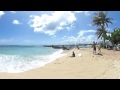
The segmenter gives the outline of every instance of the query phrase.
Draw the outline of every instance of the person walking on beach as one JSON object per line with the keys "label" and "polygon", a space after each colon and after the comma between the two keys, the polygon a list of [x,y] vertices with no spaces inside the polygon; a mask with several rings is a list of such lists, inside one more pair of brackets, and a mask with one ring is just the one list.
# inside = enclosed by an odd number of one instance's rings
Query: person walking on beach
{"label": "person walking on beach", "polygon": [[92,46],[93,48],[93,54],[96,54],[96,43],[94,41]]}
{"label": "person walking on beach", "polygon": [[101,54],[101,47],[100,43],[97,45],[98,49],[98,54]]}

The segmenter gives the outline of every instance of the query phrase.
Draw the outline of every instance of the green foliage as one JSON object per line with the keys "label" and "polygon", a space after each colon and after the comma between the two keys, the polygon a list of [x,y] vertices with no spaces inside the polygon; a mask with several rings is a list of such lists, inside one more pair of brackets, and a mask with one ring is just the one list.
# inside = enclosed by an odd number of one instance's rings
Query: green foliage
{"label": "green foliage", "polygon": [[102,26],[105,27],[103,26],[108,26],[108,23],[111,23],[112,25],[111,19],[112,21],[112,18],[108,18],[107,16],[107,12],[100,11],[99,13],[95,13],[95,16],[93,18],[93,25],[95,25],[101,28]]}
{"label": "green foliage", "polygon": [[98,39],[101,38],[102,39],[103,37],[104,41],[104,47],[105,45],[105,41],[107,37],[106,33],[107,33],[106,27],[107,27],[110,22],[112,25],[111,19],[112,21],[112,18],[108,18],[107,16],[107,12],[100,11],[99,13],[95,13],[95,17],[94,15],[93,20],[92,22],[94,26],[95,24],[98,28],[96,33],[98,37]]}
{"label": "green foliage", "polygon": [[107,30],[99,28],[98,27],[96,34],[98,36],[98,40],[100,37],[101,39],[104,38],[106,39],[107,37],[106,32],[107,34]]}
{"label": "green foliage", "polygon": [[120,43],[120,28],[114,29],[114,32],[111,33],[111,35],[110,39],[112,43],[116,44]]}
{"label": "green foliage", "polygon": [[101,43],[101,48],[105,48],[104,49],[106,48],[104,44]]}

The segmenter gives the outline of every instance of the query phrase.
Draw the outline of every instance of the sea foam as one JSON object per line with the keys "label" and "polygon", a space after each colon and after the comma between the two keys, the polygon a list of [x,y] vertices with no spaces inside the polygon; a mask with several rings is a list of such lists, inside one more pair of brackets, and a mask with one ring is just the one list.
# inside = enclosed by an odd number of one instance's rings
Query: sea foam
{"label": "sea foam", "polygon": [[31,69],[33,69],[41,67],[48,63],[49,63],[57,59],[58,58],[63,56],[67,54],[62,54],[63,50],[59,50],[50,55],[33,55],[29,56],[15,55],[8,55],[0,54],[0,72],[14,73],[18,73],[30,70]]}

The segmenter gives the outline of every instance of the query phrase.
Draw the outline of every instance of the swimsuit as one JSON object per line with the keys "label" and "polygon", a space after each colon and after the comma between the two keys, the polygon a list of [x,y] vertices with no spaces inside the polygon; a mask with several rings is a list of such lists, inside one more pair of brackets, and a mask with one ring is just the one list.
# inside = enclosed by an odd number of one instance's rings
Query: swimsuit
{"label": "swimsuit", "polygon": [[96,48],[95,45],[93,49],[96,51]]}

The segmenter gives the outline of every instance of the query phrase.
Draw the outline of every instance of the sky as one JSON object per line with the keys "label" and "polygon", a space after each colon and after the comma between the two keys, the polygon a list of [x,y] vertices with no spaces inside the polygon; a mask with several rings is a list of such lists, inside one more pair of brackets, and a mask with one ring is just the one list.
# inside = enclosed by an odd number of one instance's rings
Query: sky
{"label": "sky", "polygon": [[[92,19],[95,13],[99,11],[0,11],[0,45],[40,45],[67,44],[88,44],[93,42],[94,41],[99,41],[97,38],[96,33],[95,35],[97,27],[92,25]],[[107,30],[112,32],[115,28],[119,28],[120,26],[120,11],[108,11],[108,17],[113,18],[113,21],[112,19],[113,24],[109,24],[107,28]]]}

